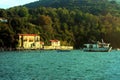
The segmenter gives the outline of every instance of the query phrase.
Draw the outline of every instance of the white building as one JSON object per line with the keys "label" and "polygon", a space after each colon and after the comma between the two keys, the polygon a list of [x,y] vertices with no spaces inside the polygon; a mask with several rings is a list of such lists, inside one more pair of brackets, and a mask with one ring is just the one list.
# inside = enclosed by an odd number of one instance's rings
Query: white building
{"label": "white building", "polygon": [[8,20],[4,18],[0,18],[0,22],[4,22],[4,23],[8,22]]}

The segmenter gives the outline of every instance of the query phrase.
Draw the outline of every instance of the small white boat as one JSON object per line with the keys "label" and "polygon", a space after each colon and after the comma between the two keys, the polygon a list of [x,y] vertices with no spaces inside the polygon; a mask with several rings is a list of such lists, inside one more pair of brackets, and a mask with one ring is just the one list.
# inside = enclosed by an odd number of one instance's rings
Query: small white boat
{"label": "small white boat", "polygon": [[102,39],[102,42],[97,41],[96,43],[86,44],[84,44],[85,48],[83,48],[84,51],[93,52],[110,52],[112,50],[112,46],[111,48],[109,43],[105,43]]}

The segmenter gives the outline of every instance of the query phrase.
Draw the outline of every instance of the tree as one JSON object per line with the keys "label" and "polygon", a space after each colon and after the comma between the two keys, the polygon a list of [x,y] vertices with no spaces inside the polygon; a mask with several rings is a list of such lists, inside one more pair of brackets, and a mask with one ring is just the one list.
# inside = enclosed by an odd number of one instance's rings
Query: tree
{"label": "tree", "polygon": [[13,18],[10,22],[10,24],[12,28],[15,33],[22,33],[24,29],[24,20],[23,20],[20,18]]}
{"label": "tree", "polygon": [[4,9],[0,9],[0,17],[6,18],[7,17],[7,13]]}
{"label": "tree", "polygon": [[28,9],[25,7],[19,7],[18,14],[20,17],[28,17],[29,13],[28,14]]}
{"label": "tree", "polygon": [[10,47],[14,46],[14,32],[7,26],[1,26],[0,33],[0,41],[1,47]]}
{"label": "tree", "polygon": [[42,25],[51,25],[52,23],[52,21],[50,17],[49,16],[41,15],[40,15],[37,20],[38,20],[39,24]]}

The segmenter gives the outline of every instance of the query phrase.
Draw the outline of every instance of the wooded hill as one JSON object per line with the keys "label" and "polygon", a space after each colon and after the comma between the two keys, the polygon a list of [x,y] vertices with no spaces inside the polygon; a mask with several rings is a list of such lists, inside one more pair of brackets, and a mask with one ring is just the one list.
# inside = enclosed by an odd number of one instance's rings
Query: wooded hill
{"label": "wooded hill", "polygon": [[84,47],[83,46],[83,44],[86,43],[90,42],[94,40],[95,41],[103,39],[107,42],[110,42],[111,44],[114,48],[119,47],[120,47],[120,37],[119,39],[120,33],[120,6],[117,2],[113,1],[103,0],[39,0],[39,1],[21,6],[11,8],[4,10],[6,9],[0,9],[0,17],[8,19],[8,23],[0,22],[0,46],[3,47],[16,47],[18,42],[16,35],[19,33],[33,33],[40,34],[41,38],[41,40],[45,42],[45,45],[49,45],[49,40],[53,39],[57,39],[62,41],[62,45],[72,45],[76,48]]}
{"label": "wooded hill", "polygon": [[97,15],[101,14],[105,14],[109,12],[114,13],[115,15],[116,11],[120,12],[119,9],[120,9],[120,5],[116,5],[119,3],[115,2],[115,0],[40,0],[29,4],[23,5],[29,8],[45,7],[59,8],[62,7],[60,8],[65,8],[71,10],[78,9],[82,11],[82,12],[86,12],[91,13]]}

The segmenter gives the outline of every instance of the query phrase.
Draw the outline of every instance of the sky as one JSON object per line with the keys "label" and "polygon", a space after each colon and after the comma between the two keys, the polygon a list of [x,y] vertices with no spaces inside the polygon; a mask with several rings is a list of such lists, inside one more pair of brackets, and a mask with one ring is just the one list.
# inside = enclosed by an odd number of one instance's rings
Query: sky
{"label": "sky", "polygon": [[0,8],[6,9],[12,7],[21,5],[26,4],[32,2],[37,1],[39,0],[0,0]]}

